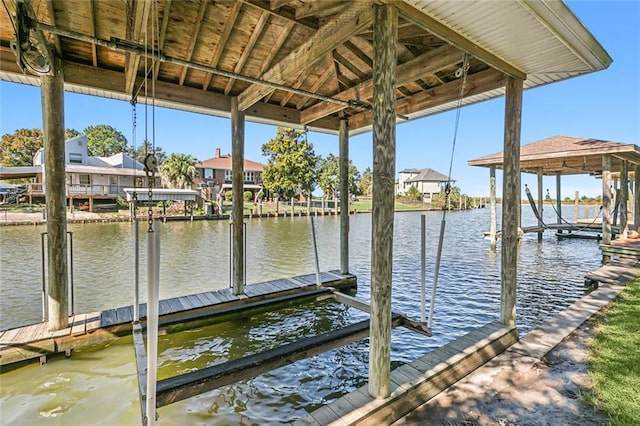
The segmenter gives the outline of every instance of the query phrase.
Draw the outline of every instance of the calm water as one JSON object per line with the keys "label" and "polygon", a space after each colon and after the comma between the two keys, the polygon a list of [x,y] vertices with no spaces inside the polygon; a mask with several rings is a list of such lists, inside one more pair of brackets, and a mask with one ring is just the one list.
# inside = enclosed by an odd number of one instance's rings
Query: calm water
{"label": "calm water", "polygon": [[[0,410],[4,424],[136,424],[140,418],[133,350],[130,336],[104,347],[75,351],[71,359],[57,358],[43,366],[31,365],[0,375],[1,385]],[[275,424],[288,422],[366,383],[369,340],[363,340],[261,375],[160,409],[160,424]],[[400,328],[392,332],[392,363],[396,366],[409,361],[499,316],[500,254],[492,253],[480,232],[488,228],[489,210],[448,213],[434,324],[434,336],[430,339]],[[198,369],[366,319],[363,313],[333,302],[309,302],[304,305],[253,316],[248,320],[211,325],[161,337],[158,375],[162,378]],[[583,275],[600,264],[597,242],[581,240],[557,241],[549,231],[540,245],[534,234],[523,237],[519,253],[517,321],[522,334],[584,294]],[[133,283],[132,227],[129,223],[73,225],[75,257],[74,261],[76,312],[85,312],[131,304]],[[165,298],[229,286],[229,224],[225,221],[163,224],[161,280],[161,298]],[[2,266],[0,270],[0,329],[38,321],[41,315],[40,290],[41,283],[39,239],[44,227],[0,227]],[[258,219],[247,222],[248,261],[247,282],[255,282],[313,272],[309,218]],[[392,309],[419,320],[420,240],[420,213],[397,213],[395,219]],[[369,300],[371,216],[367,214],[351,216],[350,245],[351,272],[358,276],[358,298]],[[339,220],[335,217],[318,217],[316,221],[321,270],[339,268]],[[428,282],[432,278],[441,212],[428,213]],[[523,225],[535,224],[529,209],[523,209]],[[141,265],[145,265],[143,240]],[[572,217],[568,207],[565,216]]]}

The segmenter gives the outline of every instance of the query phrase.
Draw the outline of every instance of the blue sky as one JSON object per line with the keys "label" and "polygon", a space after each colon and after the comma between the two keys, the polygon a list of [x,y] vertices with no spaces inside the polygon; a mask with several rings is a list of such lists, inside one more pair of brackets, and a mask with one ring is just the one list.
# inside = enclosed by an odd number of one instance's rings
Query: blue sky
{"label": "blue sky", "polygon": [[[604,47],[614,61],[607,70],[525,91],[522,122],[522,145],[556,135],[588,137],[640,145],[640,0],[623,1],[571,1],[566,3]],[[462,110],[452,173],[463,193],[479,196],[488,194],[488,169],[467,166],[467,161],[502,150],[504,117],[504,97],[466,107]],[[156,108],[155,143],[168,153],[177,152],[190,154],[201,160],[212,157],[217,146],[225,153],[231,153],[230,120],[204,115]],[[449,166],[454,127],[455,112],[448,112],[398,125],[396,173],[405,168],[433,168],[446,174]],[[122,131],[131,143],[132,125],[131,106],[126,102],[65,93],[65,127],[81,131],[90,125],[109,124]],[[11,133],[20,128],[42,128],[40,89],[36,87],[0,82],[0,134]],[[259,150],[262,144],[275,136],[277,127],[247,122],[245,136],[245,156],[249,159],[265,162]],[[360,171],[372,165],[372,136],[369,132],[350,138],[350,156]],[[601,182],[591,177],[563,177],[562,197],[573,196],[575,191],[592,196],[601,194]],[[318,155],[338,154],[338,136],[310,132],[309,137]],[[144,138],[144,107],[138,106],[138,145]],[[544,186],[555,198],[555,178],[545,178]],[[523,183],[536,188],[536,176],[524,174]],[[498,191],[501,192],[501,173],[498,171]]]}

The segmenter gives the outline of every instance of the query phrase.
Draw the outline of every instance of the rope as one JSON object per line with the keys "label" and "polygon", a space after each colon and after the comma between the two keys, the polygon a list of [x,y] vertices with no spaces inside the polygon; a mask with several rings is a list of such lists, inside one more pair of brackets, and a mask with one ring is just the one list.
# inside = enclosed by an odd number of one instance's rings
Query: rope
{"label": "rope", "polygon": [[[598,213],[594,218],[592,222],[584,225],[585,226],[578,227],[571,223],[566,221],[561,215],[553,203],[550,203],[554,211],[559,219],[567,225],[571,226],[570,230],[572,231],[579,232],[587,229],[594,224],[599,217],[602,211],[602,205],[599,206]],[[547,190],[546,200],[550,200],[549,190]]]}
{"label": "rope", "polygon": [[[551,226],[547,225],[542,218],[531,193],[527,185],[525,185],[525,190],[529,203],[536,218],[544,229],[554,230]],[[573,224],[566,221],[560,214],[554,205],[550,203],[556,214],[563,222],[571,227],[569,230],[579,232],[589,228],[590,226],[594,224],[599,216],[603,206],[600,206],[598,215],[595,216],[592,222],[581,227],[578,227]],[[550,199],[550,197],[547,190],[546,199]]]}
{"label": "rope", "polygon": [[461,113],[462,105],[469,67],[470,57],[466,52],[463,57],[462,66],[456,71],[455,76],[462,79],[461,83],[460,92],[456,107],[456,114],[450,160],[445,191],[445,205],[443,209],[435,266],[434,271],[434,280],[432,290],[430,305],[430,310],[427,322],[427,330],[431,330],[435,306],[435,299],[437,288],[444,236],[446,225],[446,220],[447,206],[451,190],[451,177],[454,158]]}

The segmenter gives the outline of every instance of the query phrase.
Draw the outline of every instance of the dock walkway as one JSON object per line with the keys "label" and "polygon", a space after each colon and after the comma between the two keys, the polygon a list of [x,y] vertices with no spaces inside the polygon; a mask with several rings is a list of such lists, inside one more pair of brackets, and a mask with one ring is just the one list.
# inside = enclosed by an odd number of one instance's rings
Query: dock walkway
{"label": "dock walkway", "polygon": [[[45,322],[0,331],[0,366],[40,358],[43,363],[47,356],[60,353],[70,354],[73,349],[114,340],[119,337],[130,333],[132,329],[133,313],[133,305],[96,312],[78,314],[69,317],[69,327],[55,332],[49,332]],[[191,318],[195,315],[211,313],[230,307],[291,294],[306,292],[316,289],[316,274],[308,274],[247,285],[243,295],[237,296],[232,294],[231,289],[216,290],[161,300],[159,304],[160,326],[165,322],[177,323],[183,318]],[[338,270],[320,273],[322,287],[351,288],[356,286],[356,276],[351,274],[341,275]],[[140,318],[146,317],[146,302],[140,305]]]}

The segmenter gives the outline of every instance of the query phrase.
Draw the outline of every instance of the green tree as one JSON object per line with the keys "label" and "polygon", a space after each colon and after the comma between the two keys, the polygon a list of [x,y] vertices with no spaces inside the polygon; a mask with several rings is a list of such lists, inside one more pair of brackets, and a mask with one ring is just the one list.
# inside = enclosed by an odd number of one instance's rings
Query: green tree
{"label": "green tree", "polygon": [[365,195],[371,195],[372,183],[372,173],[370,167],[367,167],[364,171],[358,183],[360,194]]}
{"label": "green tree", "polygon": [[126,152],[130,155],[136,160],[143,163],[147,153],[151,153],[153,150],[159,165],[167,158],[167,154],[165,152],[162,147],[156,146],[154,151],[152,144],[146,140],[134,150],[133,147],[128,147]]}
{"label": "green tree", "polygon": [[127,144],[127,139],[120,131],[109,125],[103,124],[94,126],[90,126],[85,129],[84,133],[87,137],[88,154],[92,156],[100,156],[107,157],[122,152],[125,148]]}
{"label": "green tree", "polygon": [[198,174],[195,165],[197,161],[193,156],[187,154],[173,153],[164,160],[160,167],[160,171],[164,178],[169,182],[172,187],[179,188],[183,188],[190,187],[193,183]]}
{"label": "green tree", "polygon": [[418,190],[416,186],[412,185],[411,185],[409,189],[407,190],[406,194],[408,198],[416,201],[420,201],[420,203],[423,199],[423,194]]}
{"label": "green tree", "polygon": [[[324,194],[325,198],[333,198],[340,189],[339,162],[340,159],[332,154],[328,154],[327,158],[320,158],[318,164],[318,184]],[[357,183],[360,179],[360,176],[356,166],[349,160],[348,181],[349,179],[349,192],[356,195],[359,191]]]}
{"label": "green tree", "polygon": [[313,150],[313,145],[304,138],[304,132],[288,128],[278,127],[276,137],[268,142],[262,145],[262,154],[269,160],[264,168],[262,176],[264,186],[273,193],[279,193],[293,198],[298,190],[308,195],[312,192],[315,181],[315,175],[318,159]]}
{"label": "green tree", "polygon": [[439,192],[433,199],[432,203],[444,209],[448,208],[450,204],[451,209],[456,209],[460,208],[460,201],[461,191],[459,187],[455,186],[450,186],[450,192],[448,197],[450,201],[450,203],[447,199],[446,194],[444,189]]}
{"label": "green tree", "polygon": [[[19,129],[12,133],[3,135],[0,144],[0,165],[9,167],[26,166],[31,166],[33,163],[33,158],[38,151],[44,146],[44,136],[41,129],[33,128],[35,129]],[[77,136],[81,134],[75,129],[65,129],[65,140]]]}

